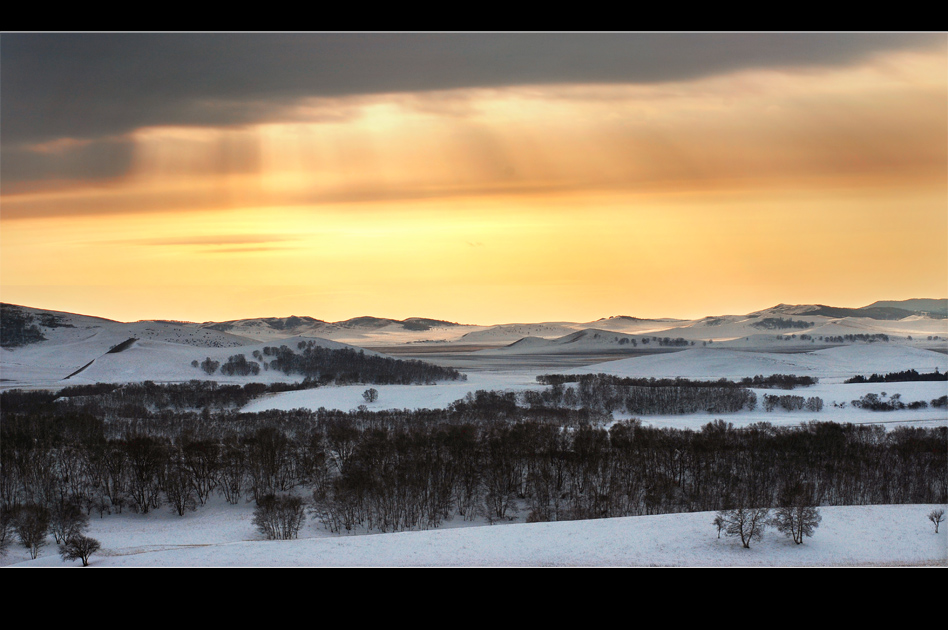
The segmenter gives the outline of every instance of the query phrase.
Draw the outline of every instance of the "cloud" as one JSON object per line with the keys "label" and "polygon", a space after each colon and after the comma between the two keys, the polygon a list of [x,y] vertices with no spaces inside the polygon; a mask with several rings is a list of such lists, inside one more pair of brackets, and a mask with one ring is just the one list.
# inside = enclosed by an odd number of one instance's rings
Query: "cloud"
{"label": "cloud", "polygon": [[251,235],[232,234],[228,235],[216,235],[194,236],[133,239],[112,242],[123,244],[128,244],[152,246],[234,246],[295,241],[301,240],[297,237],[274,235]]}
{"label": "cloud", "polygon": [[942,34],[576,34],[5,34],[0,42],[2,139],[5,147],[49,142],[61,138],[83,139],[122,135],[145,125],[232,125],[284,119],[296,99],[537,84],[584,83],[656,83],[687,80],[752,68],[846,65],[877,52],[946,45]]}
{"label": "cloud", "polygon": [[[134,144],[130,138],[79,139],[64,137],[36,144],[0,148],[0,166],[5,194],[17,192],[21,184],[33,181],[82,180],[92,180],[113,178],[126,173],[131,166]],[[5,116],[2,124],[7,124]]]}
{"label": "cloud", "polygon": [[948,86],[945,55],[930,51],[905,51],[876,56],[858,65],[786,70],[758,69],[692,80],[646,84],[541,85],[305,99],[294,104],[289,122],[231,126],[153,126],[101,141],[56,140],[3,150],[3,219],[116,214],[146,214],[238,209],[371,204],[408,200],[551,196],[569,192],[625,191],[631,194],[771,187],[861,185],[865,182],[943,186],[945,181]]}
{"label": "cloud", "polygon": [[225,248],[217,248],[208,250],[203,253],[216,254],[233,254],[250,253],[273,252],[285,250],[287,248],[281,247],[227,247]]}

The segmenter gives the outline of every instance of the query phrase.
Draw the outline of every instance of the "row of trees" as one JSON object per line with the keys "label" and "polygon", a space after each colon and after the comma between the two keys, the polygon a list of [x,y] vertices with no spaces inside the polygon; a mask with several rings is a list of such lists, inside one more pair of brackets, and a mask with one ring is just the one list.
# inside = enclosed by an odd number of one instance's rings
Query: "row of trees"
{"label": "row of trees", "polygon": [[[802,544],[804,537],[812,537],[822,521],[822,516],[812,497],[812,490],[804,484],[793,483],[781,497],[780,506],[774,509],[768,508],[740,506],[719,511],[711,523],[717,528],[718,538],[723,533],[727,536],[740,538],[743,547],[749,548],[752,541],[760,541],[766,528],[772,527],[797,544]],[[940,523],[945,521],[945,509],[934,509],[927,516],[934,526],[937,535]]]}
{"label": "row of trees", "polygon": [[661,387],[692,387],[696,388],[719,387],[726,387],[737,388],[741,387],[771,389],[793,389],[797,387],[805,387],[814,385],[818,383],[818,379],[810,376],[799,376],[792,374],[776,374],[768,376],[758,375],[751,377],[745,377],[738,381],[733,381],[723,378],[716,380],[692,380],[685,378],[625,377],[603,374],[587,375],[547,374],[536,376],[537,382],[546,385],[561,385],[569,383],[577,383],[590,379],[607,382],[612,385],[620,386]]}
{"label": "row of trees", "polygon": [[[33,504],[52,510],[69,503],[99,514],[127,509],[146,512],[164,505],[182,515],[201,506],[216,492],[232,503],[280,496],[306,487],[319,520],[334,531],[374,530],[387,531],[435,526],[452,517],[504,520],[525,513],[529,521],[723,509],[743,495],[759,498],[758,505],[777,505],[782,481],[793,478],[812,485],[817,500],[825,504],[944,502],[946,494],[945,430],[883,429],[814,422],[796,430],[760,424],[739,431],[719,420],[698,431],[648,428],[633,420],[604,429],[611,408],[627,408],[630,400],[662,409],[681,409],[691,401],[741,401],[748,390],[736,383],[681,382],[627,387],[613,377],[588,376],[570,388],[557,381],[536,400],[509,392],[475,391],[443,410],[317,411],[238,413],[232,403],[268,386],[217,386],[203,382],[166,386],[152,384],[76,386],[57,393],[12,391],[0,394],[0,504],[10,509]],[[578,407],[547,405],[571,392]]]}
{"label": "row of trees", "polygon": [[887,432],[878,427],[814,423],[793,429],[761,424],[738,430],[719,420],[699,430],[646,428],[634,420],[603,428],[607,417],[588,410],[523,408],[512,395],[480,391],[444,410],[361,412],[303,411],[244,414],[228,411],[192,413],[170,411],[134,418],[63,414],[4,413],[0,439],[0,503],[10,509],[28,505],[79,505],[84,512],[149,511],[163,505],[182,515],[203,505],[215,492],[232,503],[306,491],[321,522],[332,531],[385,531],[437,527],[446,519],[483,517],[494,522],[517,517],[540,521],[727,509],[742,496],[754,497],[756,505],[777,505],[786,479],[808,483],[818,504],[941,503],[948,501],[947,429],[899,429]]}
{"label": "row of trees", "polygon": [[260,372],[260,365],[254,361],[248,361],[243,354],[237,354],[229,357],[228,361],[221,366],[221,374],[228,376],[243,376],[258,375]]}
{"label": "row of trees", "polygon": [[12,507],[0,506],[0,556],[7,552],[15,536],[23,546],[27,548],[32,559],[36,559],[41,549],[47,545],[49,534],[53,535],[63,561],[82,560],[83,566],[88,566],[89,557],[100,549],[100,542],[83,534],[88,525],[89,517],[77,504],[71,503],[56,504],[51,509],[43,505],[31,503]]}
{"label": "row of trees", "polygon": [[937,368],[931,373],[920,373],[913,369],[897,372],[882,374],[878,374],[874,373],[868,377],[857,375],[843,382],[847,384],[869,383],[908,382],[927,382],[948,381],[948,372],[944,373],[940,373]]}
{"label": "row of trees", "polygon": [[[653,337],[650,339],[662,347],[683,347],[696,345],[694,341],[690,341],[683,338]],[[648,338],[644,338],[642,343],[648,344],[649,340]]]}
{"label": "row of trees", "polygon": [[[41,505],[51,510],[72,503],[81,506],[86,513],[95,512],[101,515],[126,510],[145,513],[167,504],[179,516],[194,510],[216,492],[235,504],[244,496],[253,499],[285,491],[310,479],[319,454],[317,449],[307,447],[302,436],[298,441],[271,427],[262,427],[238,436],[231,434],[217,440],[200,438],[184,427],[170,439],[162,435],[170,431],[170,426],[151,433],[126,425],[118,438],[108,439],[103,431],[91,431],[81,436],[70,430],[50,434],[50,426],[28,419],[19,419],[18,427],[7,427],[5,418],[2,469],[0,477],[0,503],[11,508],[32,504]],[[93,424],[94,419],[65,417],[61,421]],[[24,421],[33,424],[35,430],[25,430]]]}
{"label": "row of trees", "polygon": [[261,351],[254,351],[253,356],[257,361],[248,360],[244,354],[231,355],[224,364],[208,357],[203,361],[194,360],[190,364],[211,376],[219,370],[224,376],[254,376],[260,374],[261,369],[280,371],[287,375],[299,374],[312,386],[332,384],[365,383],[380,384],[425,384],[448,380],[465,380],[466,376],[451,368],[445,368],[417,360],[400,360],[379,355],[367,354],[363,351],[349,348],[331,349],[316,345],[314,341],[300,341],[298,345],[299,355],[287,346],[266,347]]}
{"label": "row of trees", "polygon": [[185,383],[158,384],[148,381],[142,383],[81,385],[67,387],[55,392],[40,390],[11,390],[0,393],[0,407],[12,413],[88,414],[100,417],[141,418],[168,410],[179,411],[193,410],[234,409],[244,406],[256,397],[265,394],[320,387],[318,382],[304,380],[299,383],[275,383],[219,384],[212,381],[193,380]]}
{"label": "row of trees", "polygon": [[818,378],[810,376],[800,376],[792,374],[775,374],[768,376],[757,375],[753,377],[745,377],[741,379],[740,384],[745,387],[772,389],[784,389],[791,390],[797,387],[808,387],[818,384]]}
{"label": "row of trees", "polygon": [[809,322],[802,320],[793,320],[792,318],[786,319],[777,317],[775,318],[765,318],[752,324],[753,327],[770,330],[781,329],[806,329],[814,326],[813,322]]}
{"label": "row of trees", "polygon": [[350,348],[332,349],[317,345],[314,341],[300,341],[297,347],[300,353],[295,352],[287,346],[267,347],[254,353],[254,357],[262,361],[264,368],[280,371],[287,375],[298,374],[323,384],[371,383],[376,384],[422,384],[448,380],[466,380],[465,376],[456,370],[416,360],[401,360],[374,354],[367,354],[363,351]]}
{"label": "row of trees", "polygon": [[889,342],[889,336],[885,334],[880,333],[878,334],[850,334],[838,336],[826,336],[821,339],[830,343],[843,343],[847,342],[851,343],[859,341],[860,342],[870,343],[877,342]]}
{"label": "row of trees", "polygon": [[[873,411],[891,411],[907,409],[912,410],[924,409],[928,407],[927,401],[913,401],[909,403],[902,402],[900,394],[894,394],[886,400],[886,394],[883,392],[882,394],[868,393],[859,399],[851,401],[852,406],[862,409]],[[930,402],[934,406],[939,406],[939,399],[935,399]]]}
{"label": "row of trees", "polygon": [[[526,392],[521,396],[524,403],[532,406],[583,407],[602,413],[621,411],[637,415],[684,414],[700,412],[719,413],[731,413],[746,409],[751,410],[756,407],[757,398],[755,393],[737,383],[723,379],[716,381],[693,381],[686,379],[628,378],[602,374],[568,375],[538,375],[538,382],[551,385],[550,389],[542,392]],[[576,388],[564,386],[568,383],[576,383]]]}
{"label": "row of trees", "polygon": [[148,381],[140,383],[83,385],[66,387],[56,392],[37,390],[11,390],[0,393],[0,408],[9,413],[87,414],[102,418],[126,417],[131,418],[144,417],[167,410],[191,410],[237,408],[250,402],[254,397],[268,392],[283,391],[288,388],[282,384],[269,385],[258,383],[251,383],[243,385],[223,385],[210,381],[193,380],[185,383],[158,384]]}
{"label": "row of trees", "polygon": [[[542,404],[546,405],[572,407],[579,406],[603,413],[621,411],[635,415],[686,414],[699,412],[718,413],[733,413],[744,409],[753,410],[757,403],[757,395],[749,389],[731,381],[690,381],[686,379],[644,379],[624,378],[602,374],[580,375],[545,375],[537,377],[538,382],[552,384],[551,388],[543,392],[527,392],[523,395],[525,403],[534,406]],[[565,387],[564,383],[576,383],[576,387]]]}
{"label": "row of trees", "polygon": [[804,537],[812,537],[822,519],[816,503],[816,495],[812,485],[795,480],[786,480],[779,496],[779,506],[775,508],[761,507],[754,501],[754,497],[743,495],[738,497],[735,506],[719,511],[711,523],[717,528],[718,538],[723,533],[727,536],[740,538],[743,547],[749,548],[752,541],[760,541],[766,528],[773,527],[797,544],[802,544]]}
{"label": "row of trees", "polygon": [[805,410],[811,412],[820,412],[823,408],[824,404],[822,398],[818,397],[813,397],[805,398],[801,396],[789,395],[783,395],[779,396],[766,394],[764,396],[764,407],[767,412],[771,412],[778,408],[788,411],[794,411]]}

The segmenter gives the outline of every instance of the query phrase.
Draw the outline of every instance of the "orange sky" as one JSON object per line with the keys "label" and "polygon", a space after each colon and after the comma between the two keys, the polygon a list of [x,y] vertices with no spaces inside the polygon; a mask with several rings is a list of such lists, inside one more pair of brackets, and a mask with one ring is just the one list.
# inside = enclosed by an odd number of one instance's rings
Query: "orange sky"
{"label": "orange sky", "polygon": [[[747,70],[686,81],[660,83],[522,86],[295,100],[281,121],[228,127],[174,126],[139,128],[127,135],[134,147],[129,171],[112,179],[5,183],[0,198],[0,276],[4,302],[131,320],[157,318],[200,321],[297,314],[333,321],[361,315],[401,318],[419,316],[482,324],[518,321],[587,321],[613,315],[696,317],[756,310],[781,302],[863,306],[877,300],[948,296],[948,61],[942,51],[883,53],[851,66]],[[35,153],[67,154],[82,143],[66,139],[34,145]]]}

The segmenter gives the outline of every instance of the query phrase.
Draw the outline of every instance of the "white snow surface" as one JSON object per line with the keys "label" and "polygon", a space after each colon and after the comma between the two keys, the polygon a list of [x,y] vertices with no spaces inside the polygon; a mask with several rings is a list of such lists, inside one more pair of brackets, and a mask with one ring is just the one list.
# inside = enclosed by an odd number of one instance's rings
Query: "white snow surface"
{"label": "white snow surface", "polygon": [[471,373],[466,381],[443,381],[433,385],[370,385],[379,392],[378,401],[367,404],[362,395],[369,385],[353,385],[324,387],[266,395],[256,399],[243,408],[242,412],[255,412],[273,409],[288,410],[300,408],[316,410],[322,407],[331,410],[351,411],[364,404],[370,411],[389,409],[444,409],[470,392],[481,390],[523,391],[529,389],[541,389],[535,379],[536,372],[520,371],[504,372],[483,372]]}
{"label": "white snow surface", "polygon": [[[120,352],[108,353],[110,348],[130,338],[111,334],[105,344],[97,339],[59,345],[36,344],[12,351],[2,350],[0,372],[6,387],[37,387],[60,388],[71,385],[104,382],[116,383],[149,381],[160,382],[186,382],[190,380],[211,380],[223,383],[272,382],[295,382],[303,379],[300,375],[286,375],[276,370],[262,370],[254,376],[225,376],[219,372],[209,375],[191,363],[196,360],[200,362],[208,358],[223,364],[233,355],[242,354],[249,361],[261,362],[253,357],[253,352],[269,347],[287,346],[294,352],[300,352],[297,346],[301,342],[311,342],[318,346],[334,349],[350,348],[371,355],[383,356],[378,353],[338,342],[319,338],[295,336],[274,342],[258,342],[234,347],[198,346],[169,341],[137,338],[128,348]],[[69,376],[84,366],[82,372]]]}
{"label": "white snow surface", "polygon": [[[167,507],[145,515],[127,513],[92,519],[87,534],[101,541],[103,549],[92,558],[92,566],[847,566],[947,565],[946,523],[937,536],[926,515],[937,505],[822,507],[823,522],[813,538],[799,546],[770,529],[762,542],[744,550],[735,539],[717,538],[710,513],[660,515],[571,522],[527,524],[519,521],[493,526],[454,519],[438,530],[366,535],[334,535],[308,519],[297,541],[265,541],[252,524],[252,504],[229,505],[217,496],[207,505],[180,518]],[[804,311],[793,318],[810,320],[817,326],[800,332],[838,335],[854,333],[911,334],[917,338],[881,343],[860,343],[806,352],[776,352],[772,350],[807,350],[808,341],[775,341],[776,334],[752,328],[748,316],[726,316],[694,321],[613,319],[576,325],[560,322],[545,324],[433,329],[419,333],[390,325],[382,329],[336,331],[340,337],[406,342],[424,337],[442,342],[475,330],[478,342],[505,340],[520,330],[536,335],[511,349],[470,354],[497,358],[541,349],[594,355],[625,336],[645,334],[650,327],[665,327],[662,336],[696,339],[699,347],[603,362],[571,369],[541,367],[468,372],[468,380],[414,386],[374,385],[380,396],[368,409],[444,408],[474,390],[542,390],[535,376],[548,373],[600,373],[637,377],[718,379],[784,373],[818,377],[819,384],[791,392],[805,397],[820,396],[826,403],[822,412],[751,412],[641,417],[649,425],[697,428],[718,418],[739,426],[762,421],[784,426],[813,420],[945,427],[948,414],[942,409],[873,413],[855,409],[850,402],[868,393],[899,395],[903,402],[928,401],[948,393],[946,382],[843,384],[844,378],[911,369],[948,372],[948,355],[925,349],[921,335],[945,335],[947,319],[907,318],[899,322],[806,316]],[[139,381],[174,382],[202,379],[241,383],[301,380],[271,370],[252,377],[208,376],[190,362],[210,357],[221,362],[237,352],[248,356],[267,345],[296,345],[302,338],[256,340],[192,324],[169,322],[118,323],[103,319],[64,314],[66,326],[43,329],[49,341],[0,352],[0,387],[60,387],[82,383]],[[368,384],[279,393],[254,400],[243,411],[302,408],[351,410],[365,403],[361,395]],[[63,564],[51,539],[39,558],[33,561],[21,546],[13,545],[0,564],[18,566],[80,566],[79,562]],[[107,354],[109,349],[134,336],[137,340],[123,352]],[[573,327],[568,339],[542,339]],[[788,393],[780,390],[755,390],[758,396]],[[67,381],[63,378],[91,361],[91,365]],[[337,342],[321,339],[318,344],[342,348]],[[701,339],[715,339],[713,346],[701,347]],[[776,309],[763,315],[788,315]]]}
{"label": "white snow surface", "polygon": [[674,352],[634,357],[567,370],[571,374],[603,373],[617,376],[638,377],[673,378],[677,377],[711,379],[752,377],[756,375],[791,374],[829,379],[846,379],[858,374],[869,377],[872,373],[889,373],[913,369],[921,372],[948,371],[948,355],[919,348],[876,343],[843,346],[808,352],[785,353],[740,351],[722,348],[695,348]]}
{"label": "white snow surface", "polygon": [[[722,419],[739,427],[758,422],[769,422],[776,425],[795,425],[812,420],[860,423],[883,423],[891,425],[942,426],[948,424],[948,413],[938,408],[884,412],[868,412],[852,406],[852,401],[871,393],[891,397],[897,394],[904,403],[933,400],[948,393],[948,382],[919,382],[844,384],[844,380],[858,374],[865,376],[911,369],[921,372],[948,371],[948,355],[910,347],[870,344],[838,347],[810,353],[763,353],[704,348],[604,362],[567,370],[478,371],[468,373],[467,381],[447,381],[432,385],[375,385],[380,397],[373,403],[365,403],[362,395],[367,385],[326,387],[267,395],[250,402],[242,411],[255,412],[268,410],[319,409],[350,411],[364,404],[371,411],[387,409],[441,409],[477,390],[521,391],[546,389],[535,380],[541,373],[604,374],[637,377],[673,378],[677,376],[700,379],[739,378],[783,373],[811,376],[820,379],[817,385],[791,390],[755,389],[759,403],[756,410],[730,414],[714,413],[638,417],[647,425],[697,429],[716,419]],[[765,412],[762,402],[764,395],[784,395],[788,393],[805,397],[821,397],[825,407],[820,413],[775,411]],[[628,414],[614,413],[615,420],[631,418]]]}
{"label": "white snow surface", "polygon": [[[310,521],[305,522],[299,540],[266,542],[252,525],[252,504],[222,505],[204,507],[181,518],[165,510],[144,515],[126,514],[93,519],[87,534],[101,542],[103,548],[90,559],[90,567],[605,567],[719,567],[948,566],[948,528],[943,525],[937,535],[926,515],[938,505],[887,505],[819,508],[823,519],[813,536],[800,545],[769,528],[761,541],[745,549],[737,538],[717,537],[713,512],[687,513],[548,523],[511,523],[502,525],[462,527],[455,521],[443,529],[371,535],[332,536]],[[51,541],[35,561],[22,546],[12,547],[1,562],[13,567],[81,567],[79,560],[64,564]]]}

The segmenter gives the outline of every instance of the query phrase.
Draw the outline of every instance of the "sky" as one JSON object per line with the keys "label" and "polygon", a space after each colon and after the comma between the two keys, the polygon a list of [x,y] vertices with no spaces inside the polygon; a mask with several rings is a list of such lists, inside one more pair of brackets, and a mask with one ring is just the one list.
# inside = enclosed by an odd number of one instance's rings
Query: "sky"
{"label": "sky", "polygon": [[199,321],[303,314],[332,322],[362,315],[397,318],[426,317],[480,324],[532,321],[590,321],[608,316],[685,317],[752,312],[782,302],[859,307],[882,300],[948,296],[948,34],[30,34],[0,33],[0,298],[4,302],[131,321],[154,318]]}

